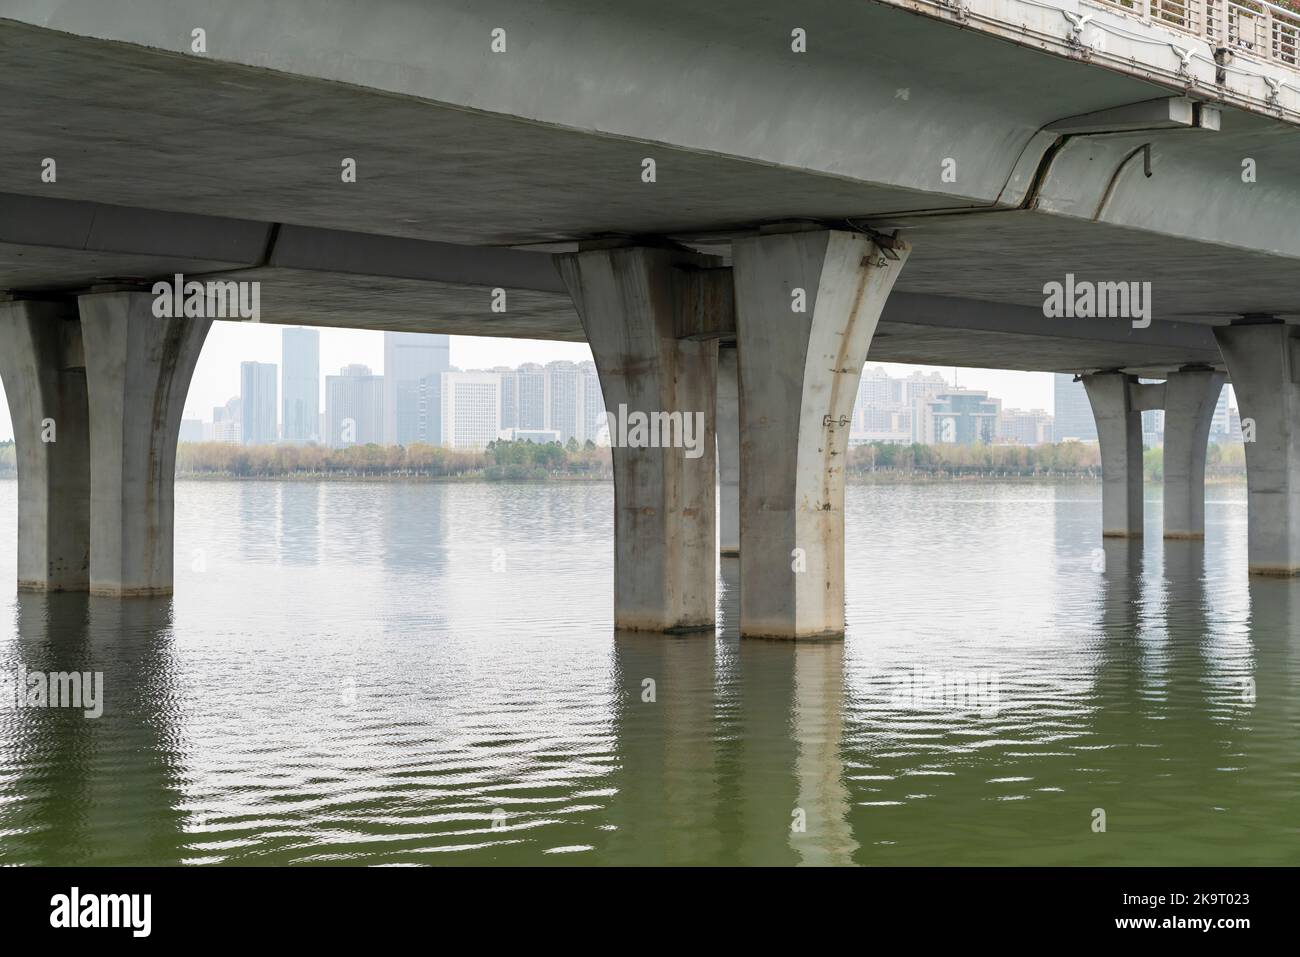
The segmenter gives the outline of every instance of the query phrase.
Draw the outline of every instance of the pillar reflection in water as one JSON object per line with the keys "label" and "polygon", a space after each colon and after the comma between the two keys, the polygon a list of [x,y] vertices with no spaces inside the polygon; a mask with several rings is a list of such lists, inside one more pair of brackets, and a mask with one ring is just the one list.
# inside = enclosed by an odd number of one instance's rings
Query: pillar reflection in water
{"label": "pillar reflection in water", "polygon": [[29,672],[103,672],[103,713],[90,719],[81,708],[15,708],[11,699],[0,710],[5,740],[16,743],[4,752],[4,789],[18,799],[0,803],[0,863],[35,865],[162,865],[179,863],[185,856],[184,811],[179,809],[181,780],[177,693],[171,659],[171,599],[141,598],[127,601],[73,594],[19,594],[16,599],[16,636],[2,663],[8,678],[20,667]]}
{"label": "pillar reflection in water", "polygon": [[[848,822],[848,796],[841,753],[844,709],[843,642],[792,642],[738,639],[735,600],[721,600],[722,635],[673,637],[622,631],[615,634],[615,737],[619,768],[610,802],[609,859],[665,864],[735,863],[756,865],[849,864],[857,847]],[[734,594],[738,562],[724,558],[721,568],[722,595]],[[647,701],[647,679],[653,680],[653,701]]]}
{"label": "pillar reflection in water", "polygon": [[849,797],[844,778],[844,766],[841,750],[845,704],[842,642],[797,643],[793,649],[795,674],[794,701],[791,724],[798,751],[795,766],[799,809],[804,812],[804,831],[792,828],[789,841],[803,865],[850,865],[857,847],[848,818]]}

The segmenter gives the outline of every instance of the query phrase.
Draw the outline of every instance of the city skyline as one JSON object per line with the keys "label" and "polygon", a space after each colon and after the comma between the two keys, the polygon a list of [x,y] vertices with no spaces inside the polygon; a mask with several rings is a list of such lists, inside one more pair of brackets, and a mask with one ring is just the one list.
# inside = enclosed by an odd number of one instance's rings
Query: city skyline
{"label": "city skyline", "polygon": [[[376,375],[384,375],[384,335],[383,331],[326,327],[298,327],[267,323],[215,322],[207,339],[187,395],[183,419],[211,423],[213,408],[224,406],[240,393],[240,364],[244,361],[282,363],[282,335],[286,329],[304,328],[319,333],[317,374],[320,400],[316,421],[324,411],[325,376],[337,374],[346,365],[360,363],[369,366]],[[982,389],[1002,399],[1004,409],[1041,409],[1056,417],[1054,373],[876,363],[868,358],[865,368],[883,367],[893,375],[907,376],[913,372],[942,374],[949,383],[961,388]],[[559,358],[577,362],[592,360],[587,343],[448,335],[449,364],[462,369],[490,369],[533,362],[541,365]],[[0,442],[13,437],[7,402],[0,402]],[[1233,408],[1237,404],[1230,384],[1225,391]],[[279,424],[283,430],[283,398],[281,394]],[[524,422],[520,427],[541,428]]]}
{"label": "city skyline", "polygon": [[[294,327],[277,324],[217,321],[210,330],[188,391],[183,418],[210,421],[213,408],[224,404],[239,393],[239,365],[243,361],[281,362],[282,330]],[[495,337],[453,336],[449,336],[449,362],[463,369],[521,365],[526,362],[545,363],[559,358],[577,362],[593,359],[587,343]],[[367,365],[378,374],[384,374],[382,331],[327,327],[307,327],[319,330],[319,383],[323,411],[324,377],[353,362]],[[1003,397],[1005,405],[1025,408],[1044,407],[1050,411],[1051,374],[963,368],[956,371],[959,385],[987,389]],[[941,371],[951,381],[953,368],[881,363],[895,374]],[[0,441],[13,438],[7,402],[0,402]]]}

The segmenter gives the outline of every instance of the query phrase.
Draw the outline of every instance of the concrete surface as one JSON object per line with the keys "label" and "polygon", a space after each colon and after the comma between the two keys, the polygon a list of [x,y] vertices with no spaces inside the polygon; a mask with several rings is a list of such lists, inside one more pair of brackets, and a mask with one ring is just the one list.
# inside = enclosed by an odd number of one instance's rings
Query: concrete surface
{"label": "concrete surface", "polygon": [[559,255],[556,259],[590,342],[607,410],[614,415],[666,413],[699,416],[699,456],[692,458],[685,447],[620,446],[620,428],[610,424],[615,499],[614,618],[618,629],[665,631],[713,630],[715,619],[715,394],[718,342],[675,338],[678,267],[704,268],[714,264],[705,257],[668,249],[614,248]]}
{"label": "concrete surface", "polygon": [[866,236],[844,232],[816,231],[755,236],[735,244],[735,266],[740,407],[740,566],[741,636],[800,638],[842,636],[844,629],[844,482],[850,418],[870,340],[885,301],[908,256],[905,246],[886,255]]}
{"label": "concrete surface", "polygon": [[86,378],[75,305],[65,302],[16,301],[0,303],[0,371],[14,429],[18,482],[17,515],[18,531],[17,584],[18,590],[47,591],[85,590],[89,583],[89,500],[90,492]]}
{"label": "concrete surface", "polygon": [[131,292],[103,292],[79,297],[80,322],[85,352],[89,419],[90,482],[90,592],[113,596],[163,595],[172,593],[174,550],[174,481],[176,449],[186,392],[211,320],[190,318],[156,319],[152,313],[153,296]]}

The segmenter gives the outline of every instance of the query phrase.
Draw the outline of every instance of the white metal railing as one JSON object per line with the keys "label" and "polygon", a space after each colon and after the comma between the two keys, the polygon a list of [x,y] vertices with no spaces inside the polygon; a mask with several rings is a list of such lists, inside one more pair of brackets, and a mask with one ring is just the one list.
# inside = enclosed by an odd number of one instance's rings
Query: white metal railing
{"label": "white metal railing", "polygon": [[1214,45],[1239,53],[1296,67],[1300,66],[1300,13],[1263,0],[1096,0],[1101,3],[1122,9],[1155,23],[1174,28],[1205,39]]}

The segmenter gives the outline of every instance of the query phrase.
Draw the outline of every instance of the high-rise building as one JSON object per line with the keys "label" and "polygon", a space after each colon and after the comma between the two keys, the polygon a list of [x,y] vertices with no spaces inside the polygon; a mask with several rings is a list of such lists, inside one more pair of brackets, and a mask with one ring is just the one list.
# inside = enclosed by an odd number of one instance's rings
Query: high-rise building
{"label": "high-rise building", "polygon": [[867,442],[910,442],[910,428],[911,410],[903,404],[904,380],[892,377],[881,366],[863,369],[851,419],[850,441],[854,443]]}
{"label": "high-rise building", "polygon": [[282,437],[287,442],[304,443],[319,439],[320,391],[319,329],[291,327],[282,330]]}
{"label": "high-rise building", "polygon": [[948,389],[949,385],[940,373],[923,373],[916,371],[901,381],[902,394],[901,400],[909,409],[913,407],[917,399],[930,396],[940,391]]}
{"label": "high-rise building", "polygon": [[473,371],[469,372],[444,372],[441,377],[442,392],[441,399],[443,445],[454,448],[483,448],[499,437],[501,412],[501,380],[496,372]]}
{"label": "high-rise building", "polygon": [[1232,430],[1228,396],[1228,389],[1225,385],[1220,392],[1212,419],[1210,433],[1210,442],[1225,442],[1229,440]]}
{"label": "high-rise building", "polygon": [[577,438],[581,444],[587,441],[596,442],[603,422],[605,410],[600,382],[594,362],[588,360],[578,364],[579,382],[579,397],[581,402],[580,429]]}
{"label": "high-rise building", "polygon": [[223,406],[217,406],[213,408],[213,419],[211,441],[238,444],[241,440],[241,429],[240,398],[233,397]]}
{"label": "high-rise building", "polygon": [[850,434],[851,441],[856,443],[881,442],[905,444],[912,441],[912,411],[899,405],[893,408],[880,408],[869,406],[855,407],[854,424]]}
{"label": "high-rise building", "polygon": [[567,360],[555,360],[546,364],[546,376],[549,419],[546,426],[560,433],[562,443],[567,443],[570,438],[576,437],[579,430],[580,414],[579,374],[577,364]]}
{"label": "high-rise building", "polygon": [[[864,368],[860,381],[857,400],[861,407],[882,409],[896,407],[903,404],[903,395],[904,381],[890,376],[883,367]],[[940,388],[944,385],[940,376]]]}
{"label": "high-rise building", "polygon": [[1146,410],[1141,413],[1142,419],[1143,445],[1152,448],[1163,445],[1165,412],[1161,409]]}
{"label": "high-rise building", "polygon": [[997,425],[1001,410],[1001,400],[989,397],[987,391],[950,388],[929,397],[917,400],[918,405],[923,407],[920,442],[924,444],[953,444],[964,445],[993,443],[997,436]]}
{"label": "high-rise building", "polygon": [[543,430],[548,429],[549,416],[547,396],[547,374],[545,369],[537,363],[523,363],[515,372],[517,412],[515,427],[528,430]]}
{"label": "high-rise building", "polygon": [[504,366],[497,366],[491,370],[499,375],[501,383],[501,430],[508,430],[518,428],[519,413],[518,390],[518,373],[516,369]]}
{"label": "high-rise building", "polygon": [[365,365],[353,364],[344,367],[338,376],[326,376],[326,443],[335,448],[356,444],[382,443],[384,439],[384,377],[373,375],[371,369]]}
{"label": "high-rise building", "polygon": [[441,444],[441,412],[429,405],[441,401],[441,375],[449,369],[449,337],[445,335],[414,333],[384,332],[384,417],[383,440],[389,444],[409,445],[418,442],[434,445]]}
{"label": "high-rise building", "polygon": [[277,368],[275,364],[246,361],[241,363],[241,434],[243,443],[247,445],[273,444],[278,440],[277,417]]}
{"label": "high-rise building", "polygon": [[1074,381],[1073,375],[1066,373],[1057,373],[1054,377],[1054,441],[1063,441],[1073,439],[1081,441],[1095,441],[1097,437],[1095,422],[1083,383]]}
{"label": "high-rise building", "polygon": [[1011,409],[1003,409],[998,422],[998,439],[1003,442],[1029,446],[1049,443],[1053,441],[1053,416],[1040,409],[1029,410]]}

